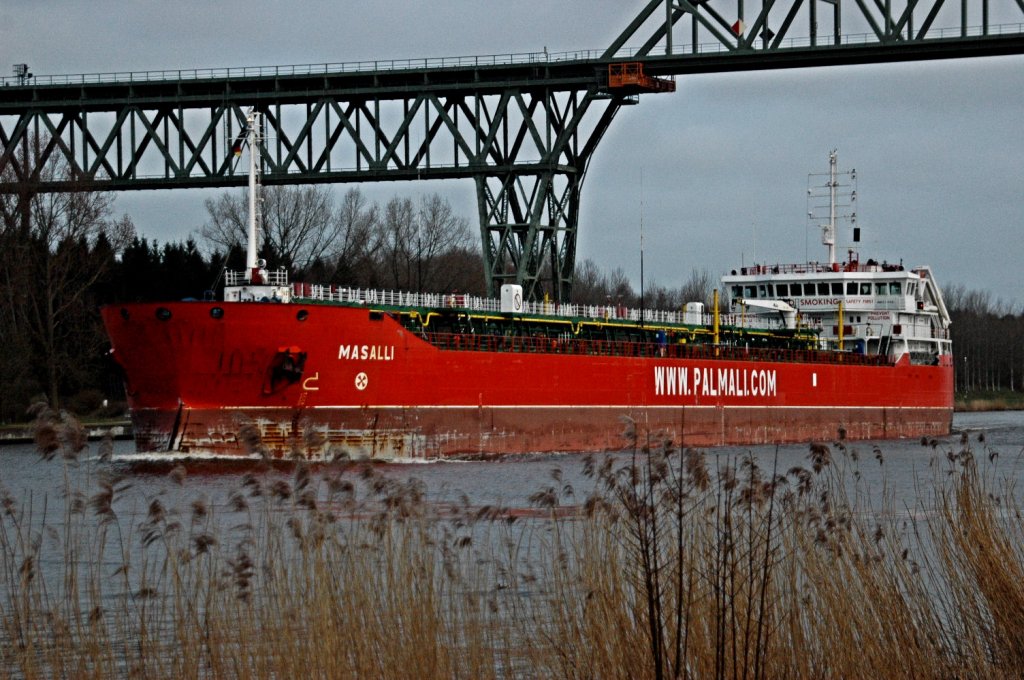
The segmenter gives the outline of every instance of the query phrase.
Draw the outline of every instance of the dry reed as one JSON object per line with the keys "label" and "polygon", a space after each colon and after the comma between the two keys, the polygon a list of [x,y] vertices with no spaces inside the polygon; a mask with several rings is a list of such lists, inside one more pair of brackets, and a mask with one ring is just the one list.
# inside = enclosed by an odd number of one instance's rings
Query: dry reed
{"label": "dry reed", "polygon": [[[200,496],[174,508],[155,495],[140,512],[121,502],[130,482],[107,463],[87,466],[76,461],[85,444],[75,420],[38,408],[36,438],[41,456],[64,461],[59,500],[2,496],[0,530],[0,669],[12,678],[111,677],[708,678],[1015,677],[1024,663],[1024,523],[1011,486],[999,482],[994,451],[978,458],[967,440],[947,452],[937,447],[933,480],[916,507],[900,508],[890,492],[865,487],[861,465],[885,466],[880,449],[863,459],[843,441],[810,446],[806,465],[780,471],[749,457],[727,459],[685,449],[629,425],[633,455],[586,459],[584,470],[593,487],[582,497],[553,470],[550,483],[531,497],[540,517],[521,519],[501,508],[427,504],[421,483],[396,481],[376,468],[347,462],[313,468],[297,461],[288,477],[261,464],[219,506]],[[169,475],[185,491],[190,482],[180,466]]]}

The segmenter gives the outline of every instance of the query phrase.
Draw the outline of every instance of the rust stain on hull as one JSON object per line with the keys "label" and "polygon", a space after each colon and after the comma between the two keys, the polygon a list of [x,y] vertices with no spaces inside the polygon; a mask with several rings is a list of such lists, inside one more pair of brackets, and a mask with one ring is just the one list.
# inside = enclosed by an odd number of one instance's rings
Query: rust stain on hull
{"label": "rust stain on hull", "polygon": [[781,409],[768,407],[729,408],[717,407],[633,408],[512,408],[472,407],[436,409],[412,407],[391,409],[304,409],[299,416],[291,409],[185,409],[172,438],[176,414],[153,410],[139,410],[133,414],[137,451],[234,457],[260,455],[276,458],[299,457],[325,461],[341,457],[378,460],[487,457],[530,452],[592,453],[622,449],[626,442],[623,436],[626,418],[633,420],[641,430],[664,435],[677,445],[702,447],[783,443],[838,439],[883,439],[946,435],[951,429],[952,410],[943,408],[856,407],[802,408]]}

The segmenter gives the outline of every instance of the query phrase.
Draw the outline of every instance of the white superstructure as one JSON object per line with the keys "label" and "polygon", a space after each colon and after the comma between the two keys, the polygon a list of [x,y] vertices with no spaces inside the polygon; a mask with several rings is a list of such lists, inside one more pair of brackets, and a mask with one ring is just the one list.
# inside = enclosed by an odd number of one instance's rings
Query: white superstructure
{"label": "white superstructure", "polygon": [[830,156],[830,223],[823,228],[823,243],[828,251],[829,263],[756,265],[732,272],[721,280],[730,295],[733,311],[754,316],[788,314],[794,309],[797,324],[819,329],[823,347],[860,353],[886,355],[897,361],[907,354],[911,363],[930,365],[951,361],[950,318],[939,288],[929,267],[905,268],[902,263],[894,264],[870,259],[863,263],[851,247],[846,262],[835,262],[836,157],[834,151]]}

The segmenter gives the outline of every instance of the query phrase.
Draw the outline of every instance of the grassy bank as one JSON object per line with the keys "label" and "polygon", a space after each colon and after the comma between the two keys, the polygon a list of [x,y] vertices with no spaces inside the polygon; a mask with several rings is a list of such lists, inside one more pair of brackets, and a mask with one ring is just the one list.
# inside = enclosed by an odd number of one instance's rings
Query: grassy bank
{"label": "grassy bank", "polygon": [[[43,413],[36,432],[41,454],[64,459],[66,474],[52,495],[65,501],[55,517],[41,499],[0,498],[0,603],[3,674],[25,677],[130,677],[705,678],[1017,677],[1024,662],[1024,525],[1017,501],[996,482],[998,457],[967,438],[935,460],[931,485],[913,509],[865,487],[861,470],[885,465],[881,449],[862,456],[840,443],[811,445],[805,464],[781,471],[748,459],[714,458],[629,429],[636,454],[587,460],[585,489],[567,485],[558,469],[531,498],[533,511],[426,503],[421,483],[393,480],[371,465],[335,465],[313,468],[297,463],[287,476],[260,468],[242,478],[226,506],[213,507],[202,496],[169,508],[166,495],[153,495],[133,521],[119,515],[128,480],[103,467],[88,481],[75,457],[84,445],[76,422]],[[189,476],[179,467],[169,474],[187,499]]]}
{"label": "grassy bank", "polygon": [[[107,436],[117,439],[129,439],[133,437],[131,421],[123,417],[113,417],[109,418],[97,418],[83,419],[80,424],[89,440],[100,440]],[[31,443],[35,436],[35,425],[31,422],[21,424],[0,424],[0,444]]]}
{"label": "grassy bank", "polygon": [[1004,390],[996,391],[974,391],[963,393],[958,392],[955,396],[955,410],[968,412],[975,411],[989,411],[1024,410],[1024,392]]}

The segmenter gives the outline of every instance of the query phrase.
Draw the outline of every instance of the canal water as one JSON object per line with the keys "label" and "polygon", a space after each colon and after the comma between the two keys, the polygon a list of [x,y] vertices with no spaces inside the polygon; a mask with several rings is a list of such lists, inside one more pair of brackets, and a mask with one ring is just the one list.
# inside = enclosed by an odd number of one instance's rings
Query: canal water
{"label": "canal water", "polygon": [[[155,498],[168,508],[189,507],[198,501],[210,509],[229,511],[231,494],[246,493],[255,473],[267,488],[275,479],[292,480],[293,466],[260,467],[252,462],[115,462],[99,460],[99,443],[91,443],[76,461],[42,459],[31,444],[10,444],[0,447],[0,494],[6,508],[33,509],[38,520],[44,507],[49,522],[58,521],[69,497],[88,500],[94,497],[104,480],[116,479],[113,509],[122,523],[137,524]],[[951,455],[968,448],[980,459],[994,463],[998,478],[1024,482],[1024,411],[955,414],[951,435],[926,439],[830,442],[831,458],[865,489],[901,507],[914,507],[922,488],[934,487],[935,476],[952,464]],[[581,505],[596,485],[585,473],[587,458],[579,455],[538,455],[534,454],[489,461],[454,461],[373,465],[377,477],[404,484],[415,484],[422,502],[439,505],[482,506],[529,510],[531,496],[550,490],[556,492],[559,506]],[[712,468],[753,456],[764,470],[783,473],[795,467],[808,465],[808,443],[708,449]],[[312,468],[314,478],[350,478],[356,485],[366,473],[363,465],[326,464]],[[115,441],[115,455],[133,453],[132,441]],[[630,453],[615,453],[615,457],[625,460]]]}
{"label": "canal water", "polygon": [[[60,457],[44,461],[30,444],[0,446],[0,495],[21,507],[45,504],[51,520],[61,514],[68,488],[79,490],[86,498],[92,495],[101,481],[114,474],[118,478],[114,509],[121,521],[135,521],[158,496],[169,509],[177,503],[189,504],[198,499],[212,509],[228,507],[231,494],[242,489],[255,464],[218,461],[176,463],[162,462],[116,462],[117,453],[133,453],[132,441],[114,442],[115,462],[99,460],[99,444],[93,443],[72,463]],[[855,471],[865,487],[882,488],[898,505],[913,506],[921,490],[948,461],[949,455],[968,447],[980,458],[995,461],[1000,478],[1024,480],[1024,411],[956,413],[952,435],[924,440],[867,441],[830,443],[834,463]],[[531,495],[548,488],[556,488],[566,506],[583,501],[595,483],[584,475],[586,457],[575,454],[526,454],[490,461],[451,461],[373,465],[379,476],[404,483],[416,481],[426,503],[529,508]],[[763,469],[782,472],[808,464],[809,446],[804,444],[708,448],[712,468],[753,455]],[[322,465],[312,470],[321,476],[360,476],[362,465]],[[257,471],[266,478],[290,479],[293,471],[288,465]],[[630,454],[619,452],[614,457],[625,459]]]}

